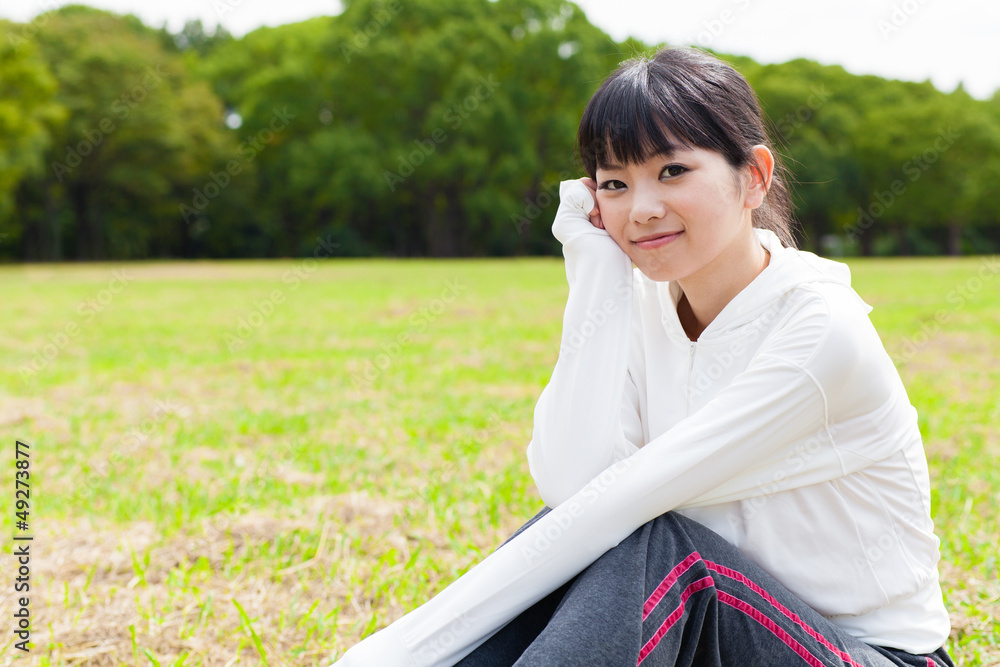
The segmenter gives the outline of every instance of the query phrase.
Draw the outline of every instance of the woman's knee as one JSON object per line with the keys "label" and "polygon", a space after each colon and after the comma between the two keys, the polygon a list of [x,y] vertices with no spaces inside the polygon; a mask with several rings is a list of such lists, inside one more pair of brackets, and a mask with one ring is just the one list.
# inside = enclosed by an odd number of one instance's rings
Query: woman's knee
{"label": "woman's knee", "polygon": [[685,556],[694,553],[722,554],[737,550],[734,546],[708,527],[697,521],[675,511],[670,511],[653,518],[634,532],[632,537],[645,542],[650,554],[660,552],[666,557]]}

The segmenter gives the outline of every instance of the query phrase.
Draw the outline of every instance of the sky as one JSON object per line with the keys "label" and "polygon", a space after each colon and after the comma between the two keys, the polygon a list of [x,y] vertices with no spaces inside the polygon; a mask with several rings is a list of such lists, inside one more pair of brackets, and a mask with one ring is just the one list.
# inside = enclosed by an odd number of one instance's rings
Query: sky
{"label": "sky", "polygon": [[[930,80],[940,89],[949,93],[961,82],[970,94],[984,100],[1000,87],[1000,2],[989,0],[840,0],[833,2],[810,0],[701,0],[696,2],[671,0],[577,0],[591,22],[619,41],[633,35],[646,43],[688,44],[751,57],[762,63],[778,63],[802,56],[826,64],[840,64],[849,72],[916,81]],[[164,25],[177,32],[187,19],[199,18],[211,29],[220,22],[237,37],[263,25],[274,26],[341,11],[339,0],[159,0],[87,0],[85,4],[121,13],[134,13],[154,28]],[[0,0],[0,17],[24,21],[66,3],[61,0]]]}

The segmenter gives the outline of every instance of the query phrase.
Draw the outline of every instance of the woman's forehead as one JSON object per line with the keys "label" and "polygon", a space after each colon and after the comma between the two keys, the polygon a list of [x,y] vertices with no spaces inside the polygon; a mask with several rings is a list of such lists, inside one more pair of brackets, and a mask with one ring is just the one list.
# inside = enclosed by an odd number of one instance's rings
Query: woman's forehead
{"label": "woman's forehead", "polygon": [[654,150],[643,155],[641,160],[637,160],[621,159],[613,155],[607,153],[602,155],[597,161],[597,168],[606,171],[618,171],[627,169],[632,166],[655,160],[669,160],[688,156],[700,149],[679,145],[675,145],[672,149],[666,150]]}
{"label": "woman's forehead", "polygon": [[603,139],[594,146],[597,165],[604,169],[608,169],[641,162],[657,157],[672,157],[681,152],[693,149],[692,143],[674,134],[661,119],[652,128],[641,124],[631,127],[611,128],[603,134]]}

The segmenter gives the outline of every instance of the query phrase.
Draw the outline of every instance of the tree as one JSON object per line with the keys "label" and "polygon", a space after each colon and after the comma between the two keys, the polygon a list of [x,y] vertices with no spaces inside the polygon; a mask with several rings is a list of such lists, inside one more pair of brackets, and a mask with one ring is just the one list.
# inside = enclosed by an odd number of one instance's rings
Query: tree
{"label": "tree", "polygon": [[797,59],[784,64],[760,66],[750,61],[743,64],[733,63],[742,71],[757,94],[781,153],[794,177],[792,189],[796,217],[803,225],[805,236],[803,246],[818,253],[822,237],[837,230],[837,221],[852,218],[856,205],[850,193],[857,187],[857,172],[853,154],[851,138],[857,130],[858,115],[848,91],[853,77],[838,66],[823,66],[805,59]]}
{"label": "tree", "polygon": [[[68,209],[70,222],[65,238],[75,258],[137,257],[180,250],[177,221],[182,219],[174,196],[186,188],[204,182],[223,155],[228,142],[222,123],[222,107],[207,88],[194,87],[180,58],[165,51],[157,33],[129,15],[125,17],[81,6],[67,6],[52,13],[35,39],[58,84],[57,100],[67,109],[68,119],[55,135],[46,156],[47,171],[24,188],[24,205],[47,218]],[[37,206],[39,197],[55,206]],[[51,227],[56,222],[41,220],[42,227]]]}
{"label": "tree", "polygon": [[[556,0],[345,0],[343,13],[273,28],[260,28],[237,40],[218,27],[211,35],[200,22],[188,22],[178,34],[145,26],[137,19],[76,5],[49,12],[30,25],[2,24],[7,38],[0,62],[0,255],[30,259],[80,258],[289,256],[314,254],[470,256],[560,252],[550,230],[560,181],[585,175],[574,147],[579,120],[591,95],[622,60],[657,50],[633,38],[617,44],[589,22],[576,4]],[[791,185],[800,247],[822,252],[824,238],[846,235],[865,254],[988,247],[980,231],[996,229],[1000,213],[992,185],[1000,174],[1000,92],[984,103],[959,90],[946,95],[930,85],[851,75],[840,68],[802,59],[766,66],[744,56],[716,54],[742,71],[758,94],[780,154],[792,172]]]}
{"label": "tree", "polygon": [[40,57],[32,37],[36,31],[33,26],[18,25],[7,21],[0,21],[0,256],[11,257],[26,239],[30,243],[42,244],[51,249],[59,237],[51,230],[32,230],[14,210],[15,192],[26,177],[36,176],[44,171],[43,156],[65,119],[66,111],[55,99],[57,84],[45,63]]}

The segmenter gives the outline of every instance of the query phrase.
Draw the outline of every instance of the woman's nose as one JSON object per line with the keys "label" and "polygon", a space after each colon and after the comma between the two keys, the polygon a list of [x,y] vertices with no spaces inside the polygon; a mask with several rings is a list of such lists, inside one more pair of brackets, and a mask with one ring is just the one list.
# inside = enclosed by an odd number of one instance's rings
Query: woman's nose
{"label": "woman's nose", "polygon": [[631,220],[639,224],[644,224],[652,220],[663,218],[667,212],[667,205],[660,193],[648,188],[644,188],[634,193],[632,204]]}

